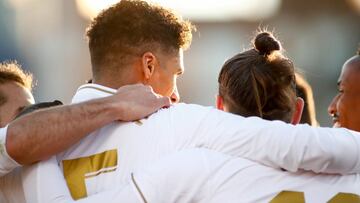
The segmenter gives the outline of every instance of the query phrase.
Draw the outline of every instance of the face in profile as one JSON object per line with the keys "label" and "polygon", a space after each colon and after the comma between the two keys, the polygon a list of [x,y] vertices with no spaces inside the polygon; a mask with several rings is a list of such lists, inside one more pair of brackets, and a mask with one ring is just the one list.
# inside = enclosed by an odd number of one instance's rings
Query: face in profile
{"label": "face in profile", "polygon": [[5,103],[0,106],[0,127],[4,127],[13,120],[20,111],[25,107],[29,105],[34,103],[34,99],[30,91],[16,82],[8,82],[0,85],[0,90],[6,99]]}
{"label": "face in profile", "polygon": [[344,64],[340,77],[338,81],[338,94],[334,98],[331,103],[328,109],[329,113],[333,118],[334,127],[344,127],[356,131],[360,131],[360,87],[359,83],[360,79],[360,60],[353,61],[353,57]]}
{"label": "face in profile", "polygon": [[176,54],[160,54],[157,56],[158,60],[158,64],[157,64],[153,75],[149,81],[148,80],[148,85],[151,85],[155,93],[165,96],[170,97],[171,101],[175,103],[179,102],[180,98],[177,88],[177,78],[184,73],[183,56],[183,52],[180,48]]}

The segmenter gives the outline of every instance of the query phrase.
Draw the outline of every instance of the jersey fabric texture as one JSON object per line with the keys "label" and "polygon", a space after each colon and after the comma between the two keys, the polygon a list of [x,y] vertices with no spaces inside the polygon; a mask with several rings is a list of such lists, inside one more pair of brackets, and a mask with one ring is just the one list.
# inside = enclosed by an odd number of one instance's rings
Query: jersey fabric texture
{"label": "jersey fabric texture", "polygon": [[23,191],[21,175],[22,171],[22,167],[19,167],[14,169],[10,172],[4,176],[0,177],[0,197],[1,203],[25,203],[24,191]]}
{"label": "jersey fabric texture", "polygon": [[[278,121],[268,121],[255,117],[246,118],[217,110],[213,108],[187,104],[177,104],[167,109],[163,109],[145,119],[135,122],[114,122],[95,131],[83,139],[79,143],[52,159],[55,173],[61,174],[55,175],[45,169],[48,164],[41,163],[31,169],[25,181],[25,194],[32,196],[28,202],[57,202],[63,198],[68,198],[67,194],[62,194],[66,188],[49,195],[52,189],[46,184],[42,184],[49,176],[62,177],[61,171],[72,196],[76,200],[97,195],[104,191],[113,191],[127,182],[131,172],[137,169],[149,166],[160,158],[180,150],[194,148],[206,148],[230,155],[250,159],[275,168],[282,168],[294,172],[300,169],[312,170],[316,172],[341,173],[347,173],[358,172],[360,168],[360,138],[359,133],[343,129],[315,128],[305,125],[295,126]],[[100,98],[114,94],[117,90],[94,84],[88,84],[80,87],[73,99],[74,103]],[[58,163],[62,169],[56,169]],[[347,157],[342,153],[347,150]]]}
{"label": "jersey fabric texture", "polygon": [[21,166],[9,156],[6,150],[6,145],[7,126],[0,129],[0,186],[0,203],[21,203],[25,202],[24,194],[21,181],[21,168],[16,168]]}
{"label": "jersey fabric texture", "polygon": [[0,128],[0,177],[3,176],[11,171],[17,167],[21,166],[20,165],[8,155],[6,148],[6,142],[7,130],[7,126],[3,128]]}
{"label": "jersey fabric texture", "polygon": [[221,202],[232,203],[290,202],[311,203],[322,203],[329,202],[338,203],[343,202],[352,203],[356,203],[360,201],[360,174],[348,175],[332,175],[318,174],[311,172],[299,171],[295,173],[285,172],[281,170],[268,167],[259,164],[239,157],[233,157],[204,149],[191,149],[175,153],[148,167],[134,172],[134,178],[137,188],[135,191],[143,196],[144,200],[140,199],[137,201],[144,202],[154,202],[161,203],[174,202],[183,203],[187,202],[210,203],[217,203]]}

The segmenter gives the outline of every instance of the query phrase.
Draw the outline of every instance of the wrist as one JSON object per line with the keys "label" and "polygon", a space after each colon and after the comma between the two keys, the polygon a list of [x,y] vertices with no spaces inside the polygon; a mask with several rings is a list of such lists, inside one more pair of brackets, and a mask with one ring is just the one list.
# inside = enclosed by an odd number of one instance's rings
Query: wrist
{"label": "wrist", "polygon": [[103,99],[102,102],[101,106],[102,106],[107,118],[108,118],[110,122],[112,121],[121,120],[123,119],[122,114],[123,116],[125,111],[125,107],[124,103],[115,99],[114,96],[110,96]]}

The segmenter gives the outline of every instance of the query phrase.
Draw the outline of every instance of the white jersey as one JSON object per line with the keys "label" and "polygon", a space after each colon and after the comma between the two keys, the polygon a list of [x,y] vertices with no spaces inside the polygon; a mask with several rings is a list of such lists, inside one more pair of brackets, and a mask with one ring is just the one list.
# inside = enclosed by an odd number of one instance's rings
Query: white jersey
{"label": "white jersey", "polygon": [[[176,153],[163,159],[151,166],[140,170],[134,173],[132,184],[136,184],[135,193],[139,193],[138,198],[135,202],[146,202],[167,203],[171,202],[184,203],[188,202],[207,203],[253,203],[270,202],[275,203],[279,202],[322,203],[328,202],[333,203],[356,203],[360,202],[360,174],[342,176],[340,175],[333,175],[317,174],[310,172],[303,172],[291,173],[267,167],[251,161],[241,158],[237,158],[204,149],[192,149]],[[126,195],[122,196],[125,200]]]}
{"label": "white jersey", "polygon": [[6,149],[6,142],[7,130],[7,126],[3,128],[0,128],[0,177],[3,176],[11,171],[20,165],[9,156]]}
{"label": "white jersey", "polygon": [[[126,181],[130,173],[136,169],[148,166],[160,158],[179,150],[198,147],[207,148],[234,156],[240,156],[277,168],[283,168],[293,172],[301,168],[318,172],[335,172],[344,173],[359,172],[360,166],[360,134],[346,129],[314,128],[307,125],[301,125],[295,126],[278,121],[266,121],[256,117],[246,118],[232,114],[223,112],[210,107],[204,107],[196,105],[177,104],[168,109],[164,109],[139,122],[114,122],[90,134],[73,147],[58,155],[57,159],[61,166],[66,181],[73,198],[77,199],[96,194],[99,192],[112,190]],[[116,90],[91,83],[80,87],[73,100],[75,103],[112,95]],[[29,177],[37,177],[28,191],[35,190],[32,194],[38,195],[47,194],[48,185],[43,185],[36,182],[54,176],[41,169],[43,165],[39,164],[35,170],[35,174]],[[56,202],[60,197],[56,193],[54,201],[48,200],[43,202]],[[344,151],[348,153],[344,156]]]}
{"label": "white jersey", "polygon": [[[47,190],[36,196],[36,191],[28,190],[28,203],[96,203],[100,202],[115,203],[121,202],[132,203],[168,203],[172,202],[183,203],[193,202],[202,203],[279,203],[283,202],[312,203],[360,203],[360,174],[348,175],[328,175],[302,171],[291,173],[261,165],[246,159],[226,155],[205,149],[188,149],[166,156],[149,166],[137,170],[130,175],[127,182],[123,185],[117,184],[113,189],[101,192],[76,201],[72,199],[66,187],[63,177],[55,159],[48,160],[32,167],[41,168],[43,173],[50,173],[52,178],[41,176],[35,177],[28,173],[29,179],[37,179],[38,183],[47,186]],[[32,181],[25,181],[25,188],[34,188]]]}
{"label": "white jersey", "polygon": [[25,199],[22,184],[21,174],[22,168],[19,167],[2,177],[0,177],[0,202],[3,203],[25,203]]}
{"label": "white jersey", "polygon": [[24,203],[25,201],[24,194],[21,181],[21,169],[16,167],[21,166],[9,156],[6,150],[6,146],[5,145],[6,141],[7,127],[0,129],[0,203]]}

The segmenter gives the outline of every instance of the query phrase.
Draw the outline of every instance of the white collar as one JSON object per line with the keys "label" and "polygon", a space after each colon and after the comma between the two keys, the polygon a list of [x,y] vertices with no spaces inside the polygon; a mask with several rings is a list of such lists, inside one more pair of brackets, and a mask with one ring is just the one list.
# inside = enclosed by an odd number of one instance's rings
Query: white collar
{"label": "white collar", "polygon": [[85,101],[104,97],[114,95],[117,91],[118,90],[114,89],[104,86],[97,84],[83,84],[85,85],[81,85],[77,90],[72,100],[72,103],[76,103]]}

